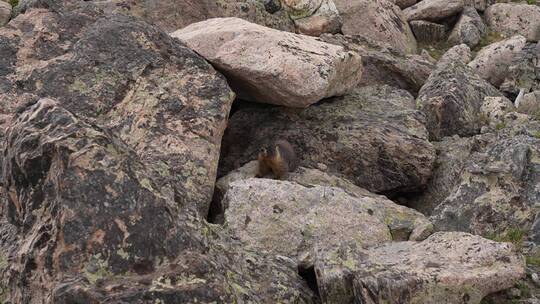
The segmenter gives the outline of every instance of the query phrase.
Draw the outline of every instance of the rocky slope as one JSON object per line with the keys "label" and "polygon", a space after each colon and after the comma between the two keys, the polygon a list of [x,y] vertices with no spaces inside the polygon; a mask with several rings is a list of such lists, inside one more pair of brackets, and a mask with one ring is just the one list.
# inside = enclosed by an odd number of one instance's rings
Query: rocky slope
{"label": "rocky slope", "polygon": [[[409,0],[222,0],[218,1],[66,0],[0,1],[0,303],[532,303],[540,302],[540,20],[537,2]],[[259,149],[279,139],[287,139],[295,149],[300,166],[282,179],[256,178]]]}

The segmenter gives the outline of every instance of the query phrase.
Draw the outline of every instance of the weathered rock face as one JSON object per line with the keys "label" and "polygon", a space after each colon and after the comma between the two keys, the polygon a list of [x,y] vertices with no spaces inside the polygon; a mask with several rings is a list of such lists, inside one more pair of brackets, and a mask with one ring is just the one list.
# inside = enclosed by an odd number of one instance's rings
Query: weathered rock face
{"label": "weathered rock face", "polygon": [[515,55],[508,68],[508,72],[503,83],[500,87],[500,90],[510,95],[518,95],[519,91],[523,89],[526,92],[530,90],[540,90],[540,42],[536,43],[527,43],[519,53]]}
{"label": "weathered rock face", "polygon": [[518,112],[530,115],[534,117],[540,117],[540,90],[539,90],[526,94],[524,94],[523,98],[519,104],[517,110]]}
{"label": "weathered rock face", "polygon": [[404,55],[399,52],[388,48],[383,44],[358,36],[324,35],[320,38],[326,42],[341,45],[350,50],[353,50],[361,55],[363,64],[363,74],[359,86],[379,85],[384,84],[404,89],[416,96],[419,90],[424,84],[434,68],[434,64],[421,56],[417,55]]}
{"label": "weathered rock face", "polygon": [[486,8],[495,3],[495,0],[464,0],[465,5],[469,7],[472,7],[479,11],[483,12],[487,9]]}
{"label": "weathered rock face", "polygon": [[461,12],[464,6],[464,0],[423,0],[412,6],[407,8],[403,12],[407,21],[417,20],[438,21],[457,14]]}
{"label": "weathered rock face", "polygon": [[[358,247],[368,246],[390,241],[393,239],[388,223],[407,221],[390,211],[400,210],[394,207],[394,203],[383,197],[358,196],[354,197],[339,188],[320,186],[305,187],[294,183],[267,179],[249,179],[230,183],[224,199],[224,205],[228,206],[225,215],[225,225],[231,230],[233,235],[249,247],[256,251],[265,250],[275,254],[288,256],[299,263],[308,256],[312,258],[314,251],[339,247],[343,243],[353,243]],[[428,221],[420,214],[403,207],[402,213],[410,221],[407,226],[419,226],[422,230]],[[396,240],[404,236],[408,237],[412,231],[404,235],[397,229]]]}
{"label": "weathered rock face", "polygon": [[418,41],[427,42],[435,42],[444,40],[446,35],[446,25],[420,20],[414,20],[410,22],[411,28],[414,34]]}
{"label": "weathered rock face", "polygon": [[[227,235],[200,221],[201,205],[210,203],[221,135],[233,96],[224,79],[202,58],[165,33],[130,17],[105,15],[91,3],[81,2],[79,6],[58,13],[43,9],[32,9],[14,19],[8,27],[0,28],[0,74],[0,92],[2,123],[0,129],[2,152],[0,159],[2,211],[0,252],[2,257],[2,288],[9,303],[134,303],[142,300],[154,303],[184,303],[196,299],[202,302],[288,302],[311,303],[315,301],[313,293],[298,275],[296,266],[262,254],[243,250]],[[201,175],[211,183],[200,183]]]}
{"label": "weathered rock face", "polygon": [[[274,220],[259,212],[275,203],[282,209],[274,215],[281,218],[278,222],[284,225],[280,229],[288,229],[287,235],[304,235],[303,241],[296,242],[291,239],[289,245],[302,250],[307,255],[313,247],[332,246],[337,240],[312,240],[313,234],[299,233],[312,227],[313,223],[317,223],[318,235],[328,238],[332,229],[346,229],[340,224],[320,230],[320,226],[340,217],[335,212],[321,213],[329,205],[338,204],[343,212],[342,216],[350,223],[357,223],[358,227],[340,235],[357,240],[359,245],[364,246],[388,240],[388,235],[393,241],[423,240],[432,233],[432,225],[423,215],[416,211],[396,204],[382,196],[374,194],[343,179],[328,174],[316,169],[299,168],[287,176],[288,182],[280,182],[264,179],[254,179],[257,168],[257,162],[253,161],[223,177],[216,184],[217,198],[223,215],[227,209],[227,227],[234,226],[247,242],[251,244],[257,243],[259,247],[272,251],[283,247],[288,253],[280,252],[295,258],[303,255],[282,244],[272,247],[271,239],[277,242],[282,235],[269,227],[277,224]],[[359,214],[353,213],[353,209],[364,210],[360,217],[368,216],[367,222],[371,222],[373,226],[361,228],[361,221],[357,222]],[[249,228],[245,224],[245,210],[252,224]],[[298,221],[292,220],[292,216],[304,217]],[[305,229],[299,230],[300,222],[304,222]],[[304,218],[308,209],[312,218]],[[366,234],[366,230],[377,229],[372,233]],[[260,230],[267,230],[268,233],[259,234]],[[216,218],[218,222],[222,222],[223,218]],[[225,196],[231,188],[234,191]],[[253,196],[254,191],[258,196]],[[309,239],[309,244],[304,243]]]}
{"label": "weathered rock face", "polygon": [[488,133],[468,138],[446,138],[436,145],[439,157],[436,162],[434,173],[426,192],[412,207],[423,206],[424,210],[432,210],[432,218],[437,229],[466,231],[477,234],[490,234],[503,232],[507,229],[517,229],[527,232],[537,212],[536,203],[540,197],[540,139],[536,137],[540,127],[538,122],[529,121],[525,124],[504,128],[496,134]]}
{"label": "weathered rock face", "polygon": [[7,43],[4,49],[17,61],[6,65],[6,84],[0,87],[0,98],[6,101],[6,114],[13,113],[16,107],[41,96],[54,97],[69,111],[89,122],[101,124],[112,130],[133,149],[145,163],[152,164],[153,175],[162,191],[187,208],[193,208],[203,215],[207,212],[213,189],[221,140],[229,110],[234,97],[224,78],[199,56],[167,35],[146,24],[124,16],[97,18],[98,9],[65,11],[62,15],[42,10],[33,10],[12,20],[10,28],[0,29],[0,35]]}
{"label": "weathered rock face", "polygon": [[259,148],[278,138],[288,139],[296,149],[301,161],[302,166],[314,168],[320,163],[328,166],[328,172],[344,175],[356,184],[374,192],[388,192],[420,189],[431,173],[431,164],[434,158],[433,148],[427,141],[427,132],[424,126],[424,116],[415,107],[414,101],[408,92],[385,86],[363,87],[350,95],[332,100],[304,110],[295,112],[279,107],[263,109],[259,108],[246,108],[238,111],[232,116],[224,138],[220,164],[220,176],[256,158]]}
{"label": "weathered rock face", "polygon": [[451,48],[449,57],[443,56],[439,62],[435,71],[431,74],[426,83],[419,92],[417,103],[420,104],[427,118],[427,128],[430,134],[431,140],[439,140],[445,136],[451,136],[456,134],[464,136],[469,136],[478,133],[481,124],[478,117],[480,108],[485,97],[490,96],[501,96],[501,93],[490,84],[479,76],[460,59],[453,55],[454,51]]}
{"label": "weathered rock face", "polygon": [[[167,0],[93,0],[92,3],[107,12],[120,13],[131,15],[142,19],[151,24],[155,24],[164,30],[168,32],[174,31],[193,23],[199,22],[210,18],[225,17],[236,17],[244,19],[254,23],[281,30],[293,32],[295,31],[294,23],[285,10],[278,10],[272,14],[265,9],[264,1],[242,0],[185,0],[181,1]],[[62,5],[68,8],[73,5],[77,5],[78,0],[21,0],[18,8],[18,12],[23,12],[32,7],[45,7],[56,8]]]}
{"label": "weathered rock face", "polygon": [[418,1],[416,0],[392,0],[393,3],[399,7],[399,8],[404,9],[413,5]]}
{"label": "weathered rock face", "polygon": [[336,33],[340,31],[341,25],[341,17],[333,1],[334,0],[284,0],[282,4],[283,9],[287,12],[287,14],[294,22],[297,32],[303,34],[314,36],[318,36],[324,33]]}
{"label": "weathered rock face", "polygon": [[482,19],[479,15],[477,11],[474,7],[465,7],[458,21],[450,34],[448,39],[449,43],[454,44],[467,44],[470,48],[474,48],[480,41],[482,37],[486,32],[486,27]]}
{"label": "weathered rock face", "polygon": [[519,35],[525,36],[528,41],[540,41],[540,7],[535,5],[511,3],[497,3],[488,8],[485,13],[486,24],[493,30],[499,32],[508,36]]}
{"label": "weathered rock face", "polygon": [[519,35],[497,42],[493,43],[481,49],[478,53],[474,60],[469,63],[470,67],[483,78],[487,80],[492,84],[497,87],[501,85],[507,76],[509,67],[524,47],[526,43],[526,38]]}
{"label": "weathered rock face", "polygon": [[395,49],[403,53],[415,53],[417,45],[413,34],[399,7],[386,0],[359,0],[355,1],[343,0],[334,0],[335,3],[343,19],[342,33],[346,35],[358,35],[388,44]]}
{"label": "weathered rock face", "polygon": [[346,51],[341,47],[320,42],[314,38],[270,29],[235,18],[217,18],[194,24],[171,34],[185,43],[212,63],[215,67],[226,75],[231,85],[241,98],[252,101],[296,107],[306,107],[325,98],[343,94],[352,89],[361,79],[362,67],[360,56],[352,52]]}
{"label": "weathered rock face", "polygon": [[12,7],[11,6],[10,4],[6,2],[0,1],[0,26],[3,26],[8,23],[9,19],[10,21]]}
{"label": "weathered rock face", "polygon": [[336,248],[333,254],[320,256],[315,265],[321,300],[326,303],[457,303],[480,303],[483,297],[491,293],[511,287],[525,275],[525,264],[523,258],[513,250],[512,245],[507,243],[503,244],[487,240],[480,237],[462,233],[436,233],[423,242],[400,242],[383,244],[366,250],[358,250],[351,245]]}
{"label": "weathered rock face", "polygon": [[480,112],[481,117],[487,118],[487,123],[492,127],[497,127],[504,123],[504,120],[507,113],[514,110],[514,105],[510,100],[505,97],[499,96],[501,97],[486,97],[481,107]]}
{"label": "weathered rock face", "polygon": [[[12,247],[7,272],[9,299],[17,303],[42,303],[50,293],[49,303],[71,303],[73,298],[91,303],[116,300],[130,301],[144,299],[171,303],[196,298],[209,302],[219,300],[234,301],[244,297],[250,300],[311,302],[311,292],[303,285],[292,267],[285,267],[261,255],[251,258],[250,265],[259,269],[267,268],[269,273],[257,276],[249,271],[236,271],[228,266],[245,264],[250,254],[230,245],[217,245],[218,240],[203,234],[207,228],[160,191],[147,166],[140,162],[137,155],[117,138],[99,128],[85,123],[50,99],[43,99],[20,115],[8,130],[2,177],[8,197],[4,209],[10,223],[18,227],[19,242],[2,244],[3,250],[8,246]],[[233,288],[243,288],[242,296],[234,295]],[[283,284],[284,290],[278,291],[277,284]]]}

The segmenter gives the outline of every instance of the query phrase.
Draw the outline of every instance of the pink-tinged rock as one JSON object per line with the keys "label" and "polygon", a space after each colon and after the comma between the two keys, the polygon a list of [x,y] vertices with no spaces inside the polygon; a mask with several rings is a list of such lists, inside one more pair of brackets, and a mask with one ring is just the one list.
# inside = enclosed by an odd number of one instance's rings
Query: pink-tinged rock
{"label": "pink-tinged rock", "polygon": [[303,108],[328,97],[342,95],[348,92],[358,84],[362,76],[362,61],[358,54],[346,50],[342,47],[325,43],[313,37],[284,32],[268,28],[236,18],[216,18],[194,24],[170,34],[182,41],[209,61],[226,76],[232,88],[242,99],[257,102]]}

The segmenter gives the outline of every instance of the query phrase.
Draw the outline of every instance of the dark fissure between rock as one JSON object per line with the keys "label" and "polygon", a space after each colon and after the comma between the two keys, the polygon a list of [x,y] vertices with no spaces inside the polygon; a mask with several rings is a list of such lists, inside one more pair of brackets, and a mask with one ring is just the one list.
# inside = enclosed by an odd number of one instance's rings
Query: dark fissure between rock
{"label": "dark fissure between rock", "polygon": [[217,194],[217,190],[213,190],[215,191],[210,205],[206,220],[210,223],[215,224],[223,224],[224,215],[224,211],[225,211],[222,205],[222,195]]}
{"label": "dark fissure between rock", "polygon": [[320,298],[320,295],[315,271],[314,266],[307,267],[299,265],[298,268],[298,274],[305,280],[308,285],[309,288],[314,292],[316,296]]}

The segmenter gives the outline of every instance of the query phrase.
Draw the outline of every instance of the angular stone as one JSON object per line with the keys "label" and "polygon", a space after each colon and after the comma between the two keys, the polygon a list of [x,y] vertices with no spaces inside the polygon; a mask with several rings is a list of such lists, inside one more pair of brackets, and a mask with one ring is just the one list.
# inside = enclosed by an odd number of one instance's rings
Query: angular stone
{"label": "angular stone", "polygon": [[358,36],[324,35],[320,38],[326,42],[343,46],[360,54],[363,62],[364,70],[359,86],[383,85],[384,84],[404,89],[416,96],[428,78],[434,68],[434,62],[429,61],[422,56],[418,55],[404,55],[397,51],[390,49],[384,44],[365,38]]}
{"label": "angular stone", "polygon": [[501,85],[508,74],[509,67],[525,46],[526,42],[526,38],[522,36],[518,35],[513,37],[497,42],[491,44],[481,49],[473,60],[468,65],[477,73],[492,84],[497,87]]}
{"label": "angular stone", "polygon": [[475,8],[471,7],[465,7],[458,21],[454,27],[448,38],[448,42],[452,44],[467,44],[470,48],[474,48],[480,41],[482,37],[486,32],[486,27],[482,19],[479,15]]}
{"label": "angular stone", "polygon": [[359,0],[355,1],[343,0],[334,0],[335,3],[343,19],[342,33],[346,35],[358,35],[388,44],[391,47],[403,53],[416,53],[417,43],[411,30],[399,7],[387,0]]}
{"label": "angular stone", "polygon": [[[285,207],[285,214],[279,215],[285,221],[290,221],[291,216],[301,216],[296,212],[301,212],[300,208],[316,208],[312,203],[319,204],[322,209],[325,205],[334,202],[341,205],[345,210],[349,208],[362,208],[367,211],[370,216],[369,222],[376,222],[374,228],[380,222],[385,223],[386,227],[378,232],[385,239],[389,232],[391,239],[396,241],[411,240],[423,240],[432,233],[432,225],[423,215],[412,209],[397,205],[383,196],[377,195],[357,186],[346,180],[326,173],[316,169],[310,169],[301,167],[287,176],[288,183],[280,183],[265,179],[254,179],[257,168],[257,162],[253,161],[223,177],[216,182],[217,201],[223,214],[227,210],[227,222],[242,230],[241,233],[249,239],[257,239],[255,242],[272,250],[272,244],[266,242],[271,238],[276,239],[280,237],[270,229],[268,233],[258,235],[253,233],[254,229],[259,230],[273,224],[264,215],[261,219],[257,206],[264,208],[278,197],[282,197],[280,205]],[[256,226],[244,231],[243,225],[237,225],[245,219],[238,214],[248,209],[251,221]],[[322,214],[314,213],[314,217],[307,222],[330,220],[335,214]],[[309,202],[304,200],[309,195],[316,197],[315,192],[319,192],[319,200]],[[288,222],[287,226],[291,235],[295,234],[296,224]],[[359,241],[365,231],[354,230],[354,237]],[[294,200],[292,209],[288,207],[287,200]],[[223,218],[219,214],[215,222],[222,222]],[[366,240],[365,244],[379,242],[376,240]],[[256,198],[250,194],[254,191],[260,194]],[[297,198],[291,198],[290,193],[298,193]],[[229,189],[235,189],[231,195],[226,196]],[[344,217],[348,217],[355,213],[345,212]],[[339,194],[336,196],[327,196],[330,192]],[[321,242],[312,239],[311,243]],[[297,246],[301,243],[297,243],[290,246]],[[243,182],[236,185],[237,180]],[[328,240],[328,244],[336,241]],[[323,234],[328,234],[324,231],[319,232]],[[349,219],[352,223],[356,219]]]}
{"label": "angular stone", "polygon": [[203,56],[228,77],[229,83],[242,99],[292,107],[306,107],[325,98],[344,94],[355,86],[361,79],[362,67],[360,56],[341,47],[324,43],[314,38],[270,29],[235,18],[217,18],[194,24],[170,34],[179,39]]}
{"label": "angular stone", "polygon": [[[479,117],[480,108],[486,96],[501,96],[500,92],[490,84],[479,76],[463,61],[462,56],[447,55],[440,59],[435,71],[431,74],[426,83],[419,92],[417,102],[421,107],[427,118],[427,126],[431,140],[439,140],[446,136],[451,136],[457,134],[463,136],[470,136],[478,133],[481,125]],[[453,53],[455,49],[466,45],[461,45],[451,49],[447,53]]]}
{"label": "angular stone", "polygon": [[417,0],[392,0],[393,3],[402,9],[404,9],[413,5],[417,3]]}
{"label": "angular stone", "polygon": [[314,36],[319,36],[324,33],[332,33],[332,34],[340,32],[342,24],[342,19],[333,1],[334,0],[323,0],[318,10],[310,16],[294,20],[297,31],[302,34]]}
{"label": "angular stone", "polygon": [[537,212],[536,202],[540,199],[540,138],[535,137],[540,130],[540,122],[528,121],[514,125],[508,121],[510,113],[504,117],[504,123],[497,130],[469,138],[446,138],[436,145],[438,157],[433,175],[426,192],[410,205],[423,211],[428,211],[438,230],[461,231],[484,235],[504,235],[508,230],[521,231],[527,235]]}
{"label": "angular stone", "polygon": [[536,5],[532,5],[517,3],[498,3],[491,6],[486,10],[485,15],[486,24],[490,27],[490,29],[508,36],[519,35],[526,37],[527,41],[540,41],[540,7]]}
{"label": "angular stone", "polygon": [[525,92],[530,91],[540,90],[540,42],[536,43],[527,43],[520,52],[515,55],[512,61],[509,65],[507,74],[504,81],[500,86],[500,90],[510,96],[514,95],[514,96],[518,95],[521,90]]}
{"label": "angular stone", "polygon": [[416,105],[411,95],[405,91],[386,86],[374,86],[357,89],[354,93],[299,111],[291,111],[285,108],[261,108],[251,107],[239,110],[231,118],[224,137],[220,162],[220,177],[256,158],[260,148],[277,139],[287,139],[295,148],[300,160],[300,166],[316,168],[320,163],[326,165],[328,173],[344,176],[356,184],[373,192],[389,192],[421,189],[431,174],[431,164],[434,159],[433,149],[427,138],[423,114],[415,109]]}
{"label": "angular stone", "polygon": [[485,97],[482,105],[480,111],[480,115],[486,118],[488,124],[492,127],[496,127],[504,122],[504,118],[507,113],[514,110],[514,106],[512,102],[505,97],[499,96],[501,97]]}
{"label": "angular stone", "polygon": [[8,23],[11,17],[12,8],[10,4],[6,2],[2,1],[0,1],[0,26],[3,26]]}
{"label": "angular stone", "polygon": [[412,6],[405,9],[403,12],[407,21],[418,20],[437,21],[456,15],[462,11],[464,6],[464,0],[423,0]]}
{"label": "angular stone", "polygon": [[523,98],[519,105],[517,109],[518,112],[530,115],[534,117],[540,118],[540,90],[538,90],[530,93],[524,94]]}
{"label": "angular stone", "polygon": [[359,247],[372,245],[390,241],[392,237],[389,229],[384,220],[373,214],[380,213],[372,208],[384,208],[378,205],[378,200],[365,197],[352,197],[339,188],[314,186],[308,188],[290,182],[267,179],[248,179],[231,183],[224,198],[224,204],[228,206],[225,212],[225,225],[231,230],[233,235],[251,249],[258,251],[262,250],[289,257],[298,262],[304,254],[311,254],[316,247],[325,247],[330,248],[338,246],[342,242],[353,242]]}
{"label": "angular stone", "polygon": [[326,303],[453,303],[480,303],[483,297],[491,293],[509,288],[525,276],[525,265],[523,257],[516,253],[510,243],[498,243],[476,236],[459,232],[445,233],[438,232],[422,242],[397,242],[384,244],[363,250],[357,248],[353,245],[337,247],[329,254],[320,253],[314,267],[322,301]]}
{"label": "angular stone", "polygon": [[[263,0],[219,0],[184,0],[180,1],[174,0],[102,0],[91,2],[107,13],[113,14],[118,13],[135,16],[168,32],[174,31],[194,23],[211,18],[226,17],[238,17],[254,23],[284,31],[295,32],[295,27],[293,21],[285,10],[281,9],[272,13],[267,11]],[[47,4],[44,6],[52,7],[56,10],[72,11],[78,7],[80,0],[46,0]],[[42,8],[44,0],[20,0],[20,4],[17,8],[16,15],[32,8]]]}
{"label": "angular stone", "polygon": [[446,35],[446,26],[444,25],[422,20],[414,20],[410,22],[411,28],[417,40],[423,42],[435,42],[444,40]]}

